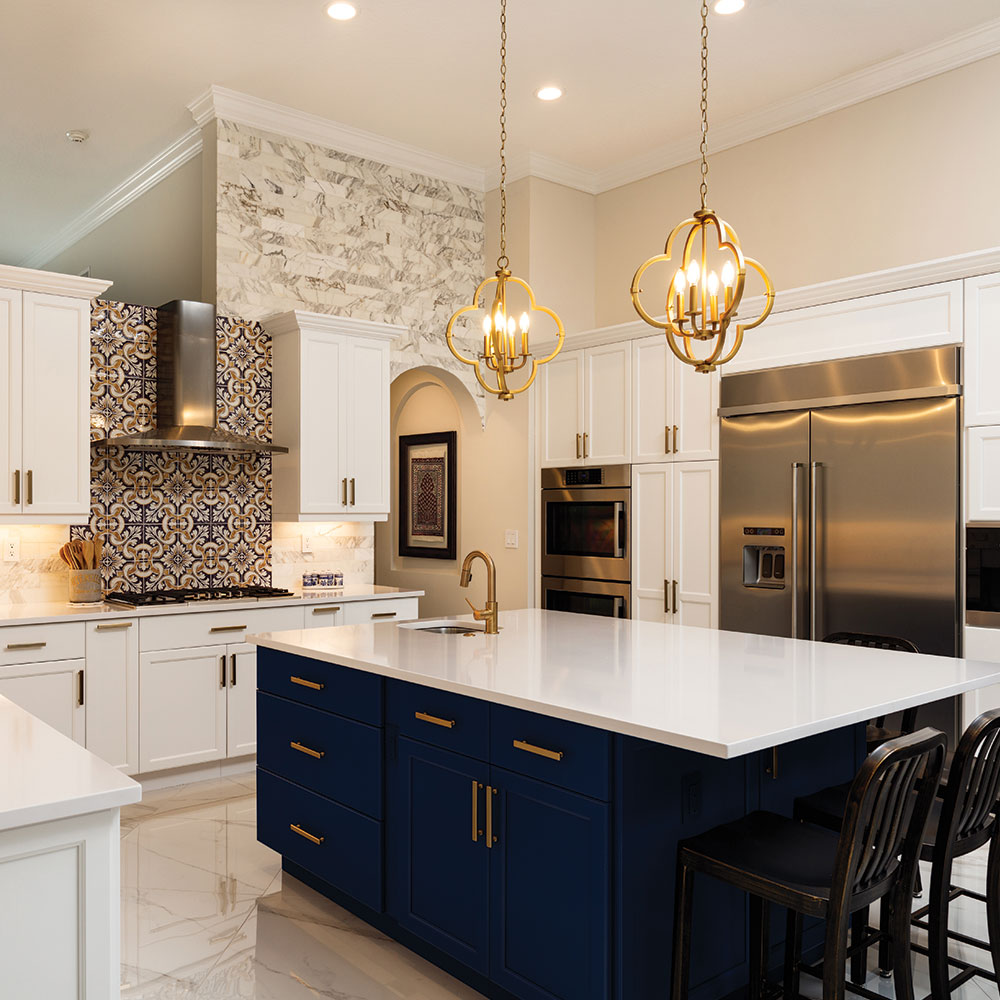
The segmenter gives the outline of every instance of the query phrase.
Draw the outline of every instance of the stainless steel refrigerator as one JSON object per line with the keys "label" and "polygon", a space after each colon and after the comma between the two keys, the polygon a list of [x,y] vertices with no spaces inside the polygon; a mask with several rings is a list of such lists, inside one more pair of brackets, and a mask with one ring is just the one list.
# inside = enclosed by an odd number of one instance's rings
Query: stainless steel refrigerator
{"label": "stainless steel refrigerator", "polygon": [[954,656],[961,653],[960,577],[961,359],[958,347],[941,347],[727,376],[721,380],[721,626],[725,629],[820,640],[836,632],[860,632],[908,638],[922,652]]}

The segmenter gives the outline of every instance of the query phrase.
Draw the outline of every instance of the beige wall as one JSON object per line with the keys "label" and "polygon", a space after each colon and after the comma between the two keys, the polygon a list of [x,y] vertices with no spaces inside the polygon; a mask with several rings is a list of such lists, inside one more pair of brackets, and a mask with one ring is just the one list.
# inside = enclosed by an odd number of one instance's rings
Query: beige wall
{"label": "beige wall", "polygon": [[[533,562],[528,530],[533,516],[531,499],[532,477],[528,459],[528,400],[524,395],[504,403],[489,401],[485,432],[470,397],[445,373],[417,369],[400,375],[392,384],[392,497],[398,496],[398,441],[400,435],[456,430],[457,434],[458,495],[457,500],[457,560],[401,558],[397,554],[398,527],[396,503],[387,522],[375,524],[375,581],[379,584],[422,589],[427,593],[420,603],[423,617],[468,612],[465,596],[481,608],[485,602],[485,576],[481,564],[473,571],[473,583],[467,591],[458,587],[461,561],[469,550],[482,547],[494,557],[497,566],[498,598],[502,610],[533,605]],[[504,534],[508,527],[519,531],[520,545],[516,550],[504,548]]]}
{"label": "beige wall", "polygon": [[[994,96],[1000,92],[1000,57],[992,57],[710,157],[709,204],[736,228],[745,251],[765,264],[779,290],[990,247],[1000,243],[1000,129],[995,128]],[[597,326],[609,325],[635,319],[628,292],[635,266],[662,249],[668,230],[697,208],[697,164],[688,164],[597,196]]]}
{"label": "beige wall", "polygon": [[118,301],[155,306],[177,298],[202,299],[202,156],[198,155],[184,164],[100,226],[46,264],[45,270],[75,274],[90,266],[93,277],[112,279],[111,297]]}

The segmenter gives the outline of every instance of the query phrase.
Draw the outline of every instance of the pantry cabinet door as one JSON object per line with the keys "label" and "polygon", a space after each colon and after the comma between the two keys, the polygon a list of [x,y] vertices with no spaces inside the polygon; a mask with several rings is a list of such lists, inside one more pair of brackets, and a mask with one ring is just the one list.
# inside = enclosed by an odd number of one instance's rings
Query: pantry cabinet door
{"label": "pantry cabinet door", "polygon": [[228,661],[227,726],[227,756],[232,757],[242,756],[257,753],[256,710],[256,646],[248,644],[234,644],[226,647]]}
{"label": "pantry cabinet door", "polygon": [[631,342],[625,342],[585,350],[585,433],[583,453],[586,465],[628,464],[631,460]]}
{"label": "pantry cabinet door", "polygon": [[583,464],[582,436],[584,429],[584,351],[563,351],[552,361],[542,367],[538,377],[539,390],[539,415],[540,467],[562,467]]}
{"label": "pantry cabinet door", "polygon": [[[718,628],[719,494],[718,462],[693,462],[673,464],[673,509],[671,539],[672,580],[676,580],[677,593],[676,608],[673,620],[676,624]],[[672,611],[674,602],[671,594]]]}
{"label": "pantry cabinet door", "polygon": [[668,461],[673,440],[673,369],[678,364],[669,349],[664,336],[660,335],[634,341],[632,345],[632,460],[634,464]]}
{"label": "pantry cabinet door", "polygon": [[672,573],[669,552],[673,482],[670,464],[662,463],[634,467],[632,471],[632,549],[633,555],[632,618],[645,621],[666,622],[671,617],[668,605],[670,584],[668,578]]}
{"label": "pantry cabinet door", "polygon": [[349,364],[346,369],[349,374],[344,390],[348,400],[348,412],[346,421],[347,443],[347,458],[345,473],[349,481],[348,505],[351,513],[387,515],[390,507],[390,460],[389,344],[383,342],[371,341],[350,344],[348,348]]}
{"label": "pantry cabinet door", "polygon": [[15,476],[21,469],[21,441],[22,435],[21,406],[22,294],[20,290],[0,288],[0,417],[4,422],[0,432],[0,515],[21,513],[23,491],[15,488]]}
{"label": "pantry cabinet door", "polygon": [[140,657],[140,722],[139,726],[140,770],[144,772],[218,760],[227,754],[227,731],[226,727],[228,659],[226,647],[214,646],[142,653]]}
{"label": "pantry cabinet door", "polygon": [[964,354],[965,422],[967,426],[1000,424],[1000,273],[967,279],[964,283],[965,309],[965,350]]}
{"label": "pantry cabinet door", "polygon": [[719,418],[718,414],[720,381],[719,372],[699,373],[691,366],[672,358],[673,376],[673,434],[671,458],[676,461],[694,461],[715,460],[719,459]]}
{"label": "pantry cabinet door", "polygon": [[27,291],[23,296],[23,356],[22,360],[23,468],[23,513],[44,516],[63,515],[77,523],[88,520],[90,508],[90,451],[89,447],[90,373],[90,301]]}
{"label": "pantry cabinet door", "polygon": [[88,622],[86,628],[86,693],[87,749],[126,774],[135,774],[139,771],[138,722],[139,653],[138,620]]}

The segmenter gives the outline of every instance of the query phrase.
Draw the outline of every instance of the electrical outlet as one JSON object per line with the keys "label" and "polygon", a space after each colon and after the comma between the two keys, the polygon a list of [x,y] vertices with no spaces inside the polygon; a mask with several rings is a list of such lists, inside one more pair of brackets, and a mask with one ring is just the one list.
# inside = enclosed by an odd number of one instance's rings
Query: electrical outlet
{"label": "electrical outlet", "polygon": [[304,554],[313,554],[313,539],[311,535],[304,534],[301,538],[301,552]]}
{"label": "electrical outlet", "polygon": [[507,529],[505,532],[505,547],[508,548],[514,549],[518,548],[519,538],[518,531],[514,529]]}
{"label": "electrical outlet", "polygon": [[20,538],[5,538],[3,544],[3,561],[18,561],[20,558]]}

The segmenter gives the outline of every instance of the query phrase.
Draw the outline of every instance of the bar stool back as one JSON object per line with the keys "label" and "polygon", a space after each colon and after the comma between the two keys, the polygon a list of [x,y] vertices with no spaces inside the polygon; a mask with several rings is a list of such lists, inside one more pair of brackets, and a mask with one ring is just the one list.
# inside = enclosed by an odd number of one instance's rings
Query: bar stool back
{"label": "bar stool back", "polygon": [[[786,943],[786,996],[798,993],[797,947],[802,913],[826,918],[823,978],[823,1000],[843,1000],[848,930],[851,914],[891,894],[896,925],[909,929],[909,899],[917,866],[918,851],[943,766],[946,738],[936,730],[926,729],[885,743],[866,759],[850,788],[840,836],[772,813],[757,812],[679,844],[672,986],[672,1000],[688,1000],[694,872],[702,872],[746,890],[750,894],[753,932],[757,939],[751,941],[751,998],[760,998],[763,989],[766,922],[762,909],[768,902],[789,908],[789,939]],[[909,934],[895,933],[894,970],[896,1000],[913,1000]]]}

